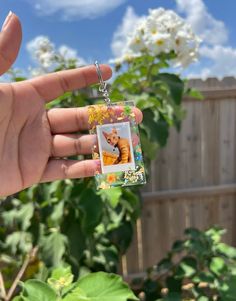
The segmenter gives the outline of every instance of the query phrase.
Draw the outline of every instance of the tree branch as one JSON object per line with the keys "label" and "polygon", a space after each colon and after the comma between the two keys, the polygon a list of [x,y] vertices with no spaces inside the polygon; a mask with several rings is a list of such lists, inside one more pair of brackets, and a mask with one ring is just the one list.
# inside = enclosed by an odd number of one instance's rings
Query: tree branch
{"label": "tree branch", "polygon": [[5,301],[10,301],[19,283],[19,282],[23,276],[29,264],[36,255],[37,251],[38,251],[38,247],[34,247],[26,257],[24,262],[15,279],[13,282],[13,283],[8,292],[6,298],[5,296]]}
{"label": "tree branch", "polygon": [[0,295],[4,300],[6,297],[6,289],[5,288],[3,276],[1,272],[0,273]]}

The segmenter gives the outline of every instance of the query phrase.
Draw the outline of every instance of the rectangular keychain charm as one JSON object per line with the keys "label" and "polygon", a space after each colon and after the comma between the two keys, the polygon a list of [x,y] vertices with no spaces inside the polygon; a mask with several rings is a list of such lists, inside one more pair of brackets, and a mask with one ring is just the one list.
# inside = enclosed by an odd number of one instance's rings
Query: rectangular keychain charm
{"label": "rectangular keychain charm", "polygon": [[97,142],[94,146],[92,152],[93,159],[100,159],[101,163],[101,173],[97,173],[95,177],[98,189],[108,189],[112,187],[138,185],[145,184],[146,182],[145,172],[143,159],[138,126],[135,119],[134,109],[134,103],[130,101],[111,103],[107,89],[107,85],[103,80],[99,65],[96,61],[95,64],[100,84],[99,91],[103,93],[105,104],[88,106],[90,130],[90,134],[97,135]]}
{"label": "rectangular keychain charm", "polygon": [[93,159],[100,159],[101,163],[101,173],[97,173],[95,176],[98,189],[106,189],[119,186],[128,186],[145,184],[146,182],[145,172],[141,147],[140,140],[139,131],[132,108],[134,107],[134,103],[129,101],[125,102],[88,106],[89,116],[89,122],[91,127],[90,134],[97,135],[97,143],[94,147],[92,153]]}

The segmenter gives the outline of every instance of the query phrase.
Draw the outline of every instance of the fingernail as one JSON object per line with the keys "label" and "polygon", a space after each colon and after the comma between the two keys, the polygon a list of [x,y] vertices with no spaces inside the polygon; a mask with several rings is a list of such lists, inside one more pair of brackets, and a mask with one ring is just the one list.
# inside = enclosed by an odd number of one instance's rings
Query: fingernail
{"label": "fingernail", "polygon": [[101,172],[101,161],[99,160],[94,160],[95,166],[95,174],[100,174]]}
{"label": "fingernail", "polygon": [[97,135],[94,135],[93,140],[93,144],[97,149],[98,145],[98,140]]}
{"label": "fingernail", "polygon": [[10,10],[2,26],[2,30],[5,30],[7,28],[7,24],[8,25],[11,18],[13,14],[12,10],[11,12]]}

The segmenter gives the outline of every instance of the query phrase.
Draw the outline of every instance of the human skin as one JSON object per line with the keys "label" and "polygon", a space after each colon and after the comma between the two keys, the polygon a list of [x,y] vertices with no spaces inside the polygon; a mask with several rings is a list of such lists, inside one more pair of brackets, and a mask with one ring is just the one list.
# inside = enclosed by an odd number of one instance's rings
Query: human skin
{"label": "human skin", "polygon": [[[79,135],[78,132],[89,129],[87,108],[58,108],[46,110],[45,103],[49,102],[66,92],[86,87],[99,81],[98,79],[95,66],[90,66],[71,70],[61,71],[36,78],[16,83],[0,83],[0,196],[7,196],[29,187],[36,183],[49,182],[60,179],[90,177],[100,170],[100,160],[69,160],[64,158],[72,155],[89,154],[96,140],[95,135]],[[11,13],[7,18],[0,33],[0,74],[4,74],[11,66],[17,57],[20,47],[22,36],[21,24],[17,16]],[[101,69],[104,80],[110,79],[112,72],[108,65],[101,65]],[[134,111],[138,124],[142,119],[142,113],[136,107]]]}

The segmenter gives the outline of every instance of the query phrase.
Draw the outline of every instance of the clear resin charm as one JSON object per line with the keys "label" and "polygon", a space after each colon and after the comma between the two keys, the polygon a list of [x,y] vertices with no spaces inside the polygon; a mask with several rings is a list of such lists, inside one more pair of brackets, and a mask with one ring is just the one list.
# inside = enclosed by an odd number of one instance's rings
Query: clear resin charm
{"label": "clear resin charm", "polygon": [[90,133],[97,135],[97,142],[93,149],[93,159],[100,159],[101,163],[101,173],[97,173],[95,176],[98,189],[107,189],[112,187],[138,185],[146,183],[146,179],[142,153],[138,126],[135,119],[135,115],[133,110],[134,106],[133,102],[128,101],[124,102],[88,106],[89,116],[89,123],[91,128]]}

